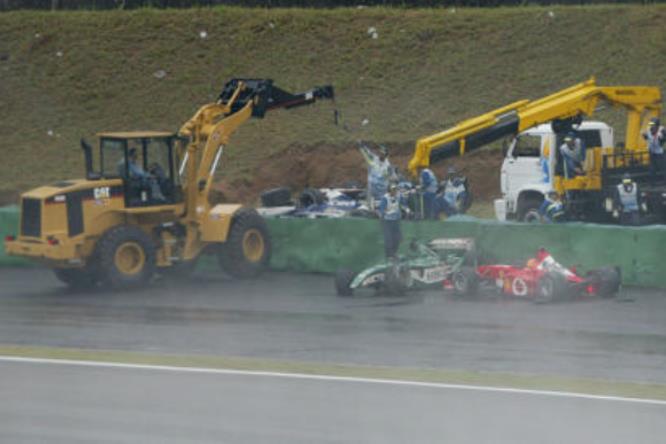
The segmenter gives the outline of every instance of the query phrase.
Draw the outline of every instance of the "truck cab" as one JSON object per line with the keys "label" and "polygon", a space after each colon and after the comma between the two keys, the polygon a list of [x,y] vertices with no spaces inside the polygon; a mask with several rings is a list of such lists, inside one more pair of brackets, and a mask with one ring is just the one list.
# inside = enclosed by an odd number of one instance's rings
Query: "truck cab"
{"label": "truck cab", "polygon": [[[505,157],[501,168],[500,183],[502,198],[494,201],[496,219],[503,220],[511,219],[523,221],[534,221],[539,219],[538,209],[547,193],[555,188],[555,176],[563,176],[563,163],[559,148],[563,142],[564,133],[555,133],[550,123],[539,125],[522,132],[505,145]],[[613,129],[605,123],[596,121],[584,121],[574,129],[575,136],[580,139],[585,150],[598,147],[613,147]],[[592,168],[590,163],[595,161],[594,156],[588,155],[584,163],[584,169]]]}

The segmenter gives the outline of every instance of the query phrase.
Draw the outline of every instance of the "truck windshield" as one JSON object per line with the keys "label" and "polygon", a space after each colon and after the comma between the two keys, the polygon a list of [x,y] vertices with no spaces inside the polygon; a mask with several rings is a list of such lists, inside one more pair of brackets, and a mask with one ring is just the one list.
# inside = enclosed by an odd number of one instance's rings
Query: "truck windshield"
{"label": "truck windshield", "polygon": [[512,152],[512,157],[540,157],[540,151],[541,137],[537,135],[530,135],[524,134],[518,137],[517,137],[515,145]]}

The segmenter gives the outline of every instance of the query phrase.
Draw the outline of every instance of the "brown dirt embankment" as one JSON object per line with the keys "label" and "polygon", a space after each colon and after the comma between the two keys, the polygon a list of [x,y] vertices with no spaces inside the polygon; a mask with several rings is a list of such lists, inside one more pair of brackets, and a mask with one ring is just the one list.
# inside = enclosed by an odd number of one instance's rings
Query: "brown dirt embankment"
{"label": "brown dirt embankment", "polygon": [[[254,202],[264,190],[287,185],[294,194],[307,187],[330,187],[343,186],[351,181],[365,186],[367,171],[362,157],[354,144],[339,144],[323,142],[313,145],[293,144],[283,151],[258,162],[252,171],[243,178],[232,180],[221,180],[216,187],[217,196],[216,200],[247,202]],[[469,177],[475,200],[488,202],[499,195],[499,179],[502,160],[501,151],[494,149],[483,149],[465,156],[444,161],[433,166],[433,170],[440,179],[444,176],[449,166],[453,165]],[[384,143],[389,148],[391,162],[404,172],[413,152],[413,143]]]}

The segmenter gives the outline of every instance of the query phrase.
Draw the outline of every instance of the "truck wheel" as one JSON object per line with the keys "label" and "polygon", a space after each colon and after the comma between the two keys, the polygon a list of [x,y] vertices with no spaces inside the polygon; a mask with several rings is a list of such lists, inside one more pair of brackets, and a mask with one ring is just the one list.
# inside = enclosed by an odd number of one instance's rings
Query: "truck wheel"
{"label": "truck wheel", "polygon": [[524,201],[520,203],[517,216],[518,216],[518,221],[525,222],[533,222],[533,220],[527,220],[528,217],[533,219],[536,215],[540,221],[540,217],[538,212],[543,200],[540,200],[534,197],[527,197]]}
{"label": "truck wheel", "polygon": [[129,225],[120,225],[107,231],[98,242],[96,250],[96,258],[99,267],[101,281],[115,289],[137,287],[147,283],[154,275],[156,268],[156,248],[150,236],[137,227]]}
{"label": "truck wheel", "polygon": [[262,192],[260,197],[263,207],[271,207],[288,206],[292,204],[291,199],[291,192],[289,188],[285,187],[279,187]]}
{"label": "truck wheel", "polygon": [[458,297],[470,296],[476,293],[478,286],[478,278],[475,270],[471,267],[464,266],[452,274],[452,279],[454,295]]}
{"label": "truck wheel", "polygon": [[351,284],[356,274],[352,271],[347,269],[341,269],[336,271],[335,280],[335,287],[337,295],[344,297],[348,297],[353,295],[353,289],[351,288]]}
{"label": "truck wheel", "polygon": [[60,281],[64,283],[72,289],[77,290],[82,290],[91,289],[95,287],[97,283],[97,278],[93,270],[87,268],[61,268],[53,269],[55,275]]}
{"label": "truck wheel", "polygon": [[530,223],[540,223],[541,221],[541,216],[539,213],[538,209],[534,208],[530,208],[525,214],[523,217],[523,222]]}
{"label": "truck wheel", "polygon": [[238,278],[250,278],[259,275],[265,268],[269,262],[271,250],[271,242],[264,219],[253,209],[242,208],[234,215],[229,233],[226,242],[220,245],[218,252],[218,261],[221,268],[232,276]]}
{"label": "truck wheel", "polygon": [[542,304],[552,302],[556,300],[565,298],[568,294],[568,289],[566,281],[560,276],[552,274],[545,274],[539,281],[537,285],[537,293],[534,302]]}

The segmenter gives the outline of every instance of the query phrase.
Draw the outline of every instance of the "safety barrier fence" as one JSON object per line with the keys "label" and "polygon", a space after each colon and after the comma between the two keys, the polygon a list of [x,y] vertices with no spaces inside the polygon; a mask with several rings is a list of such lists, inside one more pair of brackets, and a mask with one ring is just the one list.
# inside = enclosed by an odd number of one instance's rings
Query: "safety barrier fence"
{"label": "safety barrier fence", "polygon": [[[523,263],[535,254],[539,247],[546,247],[560,263],[567,266],[575,266],[582,271],[609,265],[622,267],[623,282],[632,285],[666,288],[666,226],[626,227],[576,223],[553,225],[506,223],[495,221],[465,219],[440,222],[402,222],[403,241],[401,249],[404,254],[412,239],[425,240],[441,237],[475,237],[481,259],[506,263]],[[359,270],[383,258],[383,244],[380,224],[377,220],[349,219],[310,220],[305,219],[275,219],[267,221],[273,240],[273,256],[271,262],[273,269],[315,272],[332,272],[341,267]]]}
{"label": "safety barrier fence", "polygon": [[2,248],[0,250],[0,266],[26,266],[32,263],[20,257],[9,256],[5,253],[4,244],[5,235],[15,235],[18,233],[19,219],[19,211],[17,206],[6,206],[4,207],[0,207],[0,243]]}
{"label": "safety barrier fence", "polygon": [[[465,218],[438,222],[436,221],[402,222],[403,241],[401,251],[406,252],[411,240],[427,240],[440,237],[475,237],[481,259],[510,263],[523,261],[532,256],[539,247],[546,247],[563,265],[574,265],[583,270],[616,264],[622,268],[624,283],[632,285],[666,288],[666,226],[626,227],[575,223],[546,225],[511,223]],[[341,267],[359,270],[383,258],[383,240],[379,221],[367,219],[267,219],[273,243],[271,266],[277,270],[330,273]],[[17,207],[0,207],[0,233],[3,244],[5,235],[18,233],[19,216]],[[10,257],[4,254],[4,244],[0,250],[0,266],[31,264],[22,258]]]}

